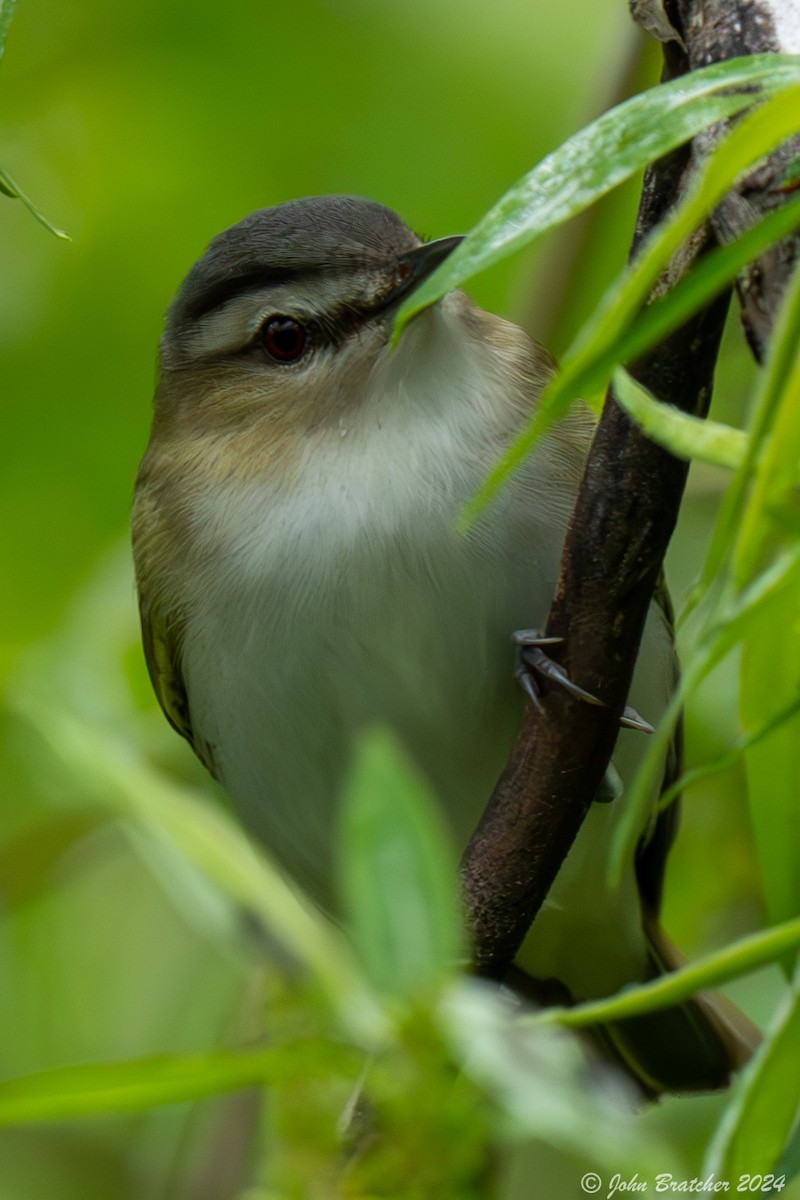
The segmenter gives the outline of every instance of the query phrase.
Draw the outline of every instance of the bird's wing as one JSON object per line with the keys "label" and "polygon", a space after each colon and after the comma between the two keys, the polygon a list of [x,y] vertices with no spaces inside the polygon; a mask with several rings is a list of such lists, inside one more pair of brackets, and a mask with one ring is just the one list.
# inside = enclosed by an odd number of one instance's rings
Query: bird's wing
{"label": "bird's wing", "polygon": [[140,613],[143,645],[147,667],[156,696],[168,720],[175,730],[188,740],[199,759],[213,775],[214,769],[209,748],[199,743],[192,730],[188,698],[181,667],[182,621],[178,618],[167,619],[140,593]]}

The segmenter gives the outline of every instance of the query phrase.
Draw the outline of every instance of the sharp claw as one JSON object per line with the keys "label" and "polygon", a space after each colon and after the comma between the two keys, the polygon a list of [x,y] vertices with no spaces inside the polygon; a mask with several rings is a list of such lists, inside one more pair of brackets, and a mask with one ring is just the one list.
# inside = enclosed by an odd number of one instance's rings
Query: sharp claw
{"label": "sharp claw", "polygon": [[596,706],[604,706],[602,701],[572,681],[566,672],[536,647],[525,647],[522,652],[524,660],[534,670],[557,683],[574,696]]}
{"label": "sharp claw", "polygon": [[[556,683],[576,698],[595,706],[605,707],[604,702],[572,681],[565,670],[545,654],[541,647],[564,643],[564,637],[544,637],[537,629],[524,629],[513,632],[512,639],[520,649],[519,656],[520,662],[514,674],[530,699],[540,711],[544,711],[539,692],[531,674],[535,671]],[[631,707],[626,705],[619,726],[650,734],[654,733],[654,727]]]}
{"label": "sharp claw", "polygon": [[562,686],[572,695],[594,706],[602,707],[606,707],[603,701],[589,692],[577,685],[567,676],[564,680],[561,680]]}
{"label": "sharp claw", "polygon": [[529,673],[524,666],[520,665],[515,672],[516,677],[531,701],[540,712],[544,712],[543,705],[534,681]]}
{"label": "sharp claw", "polygon": [[631,706],[626,706],[620,721],[621,726],[627,728],[650,734],[655,732],[654,727],[642,717]]}
{"label": "sharp claw", "polygon": [[540,631],[535,629],[525,629],[516,631],[512,635],[512,639],[517,646],[535,647],[547,645],[561,644],[566,640],[562,637],[542,635]]}

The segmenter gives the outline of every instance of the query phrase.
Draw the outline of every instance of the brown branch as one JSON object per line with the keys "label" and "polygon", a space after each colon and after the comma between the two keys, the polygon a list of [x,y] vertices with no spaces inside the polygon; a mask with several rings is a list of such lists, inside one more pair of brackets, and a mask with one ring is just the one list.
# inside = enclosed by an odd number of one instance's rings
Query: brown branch
{"label": "brown branch", "polygon": [[[604,702],[605,708],[591,707],[558,689],[548,692],[542,714],[529,705],[506,767],[461,862],[477,969],[500,976],[514,956],[550,888],[593,800],[611,757],[653,591],[678,514],[688,467],[643,437],[609,394],[592,446],[562,558],[560,576],[548,624],[548,633],[566,637],[562,661],[573,679]],[[729,298],[726,293],[633,366],[633,374],[658,397],[689,413],[704,415],[708,407],[715,363]],[[704,150],[695,142],[653,165],[646,174],[632,251],[679,198],[693,157]],[[742,290],[746,327],[756,349],[762,350],[793,253],[779,250],[761,260],[759,288],[752,275]],[[667,11],[679,36],[665,46],[666,75],[673,76],[711,59],[709,45],[699,46],[707,31],[700,10],[715,7],[715,0],[667,0]],[[680,253],[656,291],[669,287],[725,232],[726,213],[740,202],[733,196]],[[748,50],[720,41],[717,58]]]}

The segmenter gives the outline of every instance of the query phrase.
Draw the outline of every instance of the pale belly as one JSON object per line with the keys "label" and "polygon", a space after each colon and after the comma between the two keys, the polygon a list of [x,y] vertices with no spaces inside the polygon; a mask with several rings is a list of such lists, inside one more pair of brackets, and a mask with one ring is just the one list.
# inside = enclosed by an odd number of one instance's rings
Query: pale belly
{"label": "pale belly", "polygon": [[520,718],[522,698],[514,679],[513,629],[544,619],[553,580],[500,580],[497,568],[454,543],[456,550],[442,573],[397,546],[381,560],[343,551],[310,589],[286,577],[261,590],[239,589],[185,630],[184,670],[195,734],[212,749],[215,771],[248,825],[319,904],[336,911],[333,860],[342,784],[360,733],[377,722],[391,727],[435,788],[458,846],[466,844],[505,760]]}
{"label": "pale belly", "polygon": [[[342,787],[359,734],[374,722],[390,725],[437,792],[459,853],[465,846],[504,763],[518,725],[522,700],[513,676],[512,630],[544,623],[554,583],[556,558],[537,562],[457,541],[448,529],[447,540],[424,556],[400,542],[379,556],[359,546],[329,558],[320,574],[312,579],[285,570],[268,585],[241,585],[206,606],[201,619],[186,629],[184,669],[195,733],[212,748],[216,772],[247,825],[317,904],[337,912],[335,853]],[[609,805],[594,805],[526,944],[522,963],[539,978],[558,977],[577,995],[602,994],[644,974],[646,957],[633,869],[615,892],[605,882],[606,851],[624,801]],[[645,745],[642,734],[622,733],[616,760],[623,777],[629,777]],[[653,721],[667,700],[664,687],[634,686],[631,701]],[[651,621],[643,662],[661,656],[655,677],[666,680],[669,650],[664,634]]]}

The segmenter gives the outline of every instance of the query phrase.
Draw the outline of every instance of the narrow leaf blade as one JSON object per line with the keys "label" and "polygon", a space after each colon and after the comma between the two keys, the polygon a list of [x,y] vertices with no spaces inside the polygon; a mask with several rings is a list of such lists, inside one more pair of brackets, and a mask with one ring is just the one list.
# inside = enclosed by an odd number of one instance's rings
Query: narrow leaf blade
{"label": "narrow leaf blade", "polygon": [[70,241],[70,235],[63,230],[53,225],[49,220],[33,203],[6,171],[0,168],[0,191],[8,197],[20,200],[34,218],[50,232],[60,239]]}
{"label": "narrow leaf blade", "polygon": [[[580,131],[533,168],[486,215],[442,266],[410,297],[397,314],[396,339],[409,318],[473,276],[572,217],[658,157],[686,141],[712,123],[729,116],[754,102],[753,88],[765,96],[800,79],[800,59],[791,56],[761,55],[713,65],[684,78],[663,84],[626,101]],[[747,92],[730,90],[747,87]]]}
{"label": "narrow leaf blade", "polygon": [[407,998],[421,995],[436,986],[461,953],[460,920],[456,890],[457,866],[439,818],[434,795],[388,731],[377,729],[364,736],[350,776],[342,823],[341,886],[356,949],[371,980],[379,990]]}
{"label": "narrow leaf blade", "polygon": [[800,917],[738,940],[722,949],[645,984],[627,987],[611,998],[582,1003],[570,1008],[552,1008],[528,1019],[535,1024],[557,1023],[568,1026],[580,1027],[638,1016],[683,1002],[699,992],[712,988],[777,961],[800,946]]}
{"label": "narrow leaf blade", "polygon": [[16,0],[0,0],[0,58],[2,58],[5,49],[5,45],[13,16]]}
{"label": "narrow leaf blade", "polygon": [[0,1082],[0,1126],[67,1119],[94,1113],[142,1111],[160,1105],[189,1102],[247,1087],[339,1069],[348,1061],[351,1069],[356,1055],[332,1044],[301,1046],[296,1045],[249,1051],[221,1051],[198,1055],[160,1056],[122,1062],[71,1066]]}
{"label": "narrow leaf blade", "polygon": [[705,421],[660,402],[620,367],[613,374],[614,392],[616,399],[649,437],[677,457],[688,460],[696,460],[734,470],[742,463],[747,449],[747,436],[740,430],[712,421]]}
{"label": "narrow leaf blade", "polygon": [[746,1173],[756,1176],[775,1171],[800,1108],[800,1071],[796,1068],[800,1058],[800,995],[796,986],[791,992],[774,1025],[744,1072],[723,1115],[708,1152],[705,1170],[719,1178],[738,1179]]}

